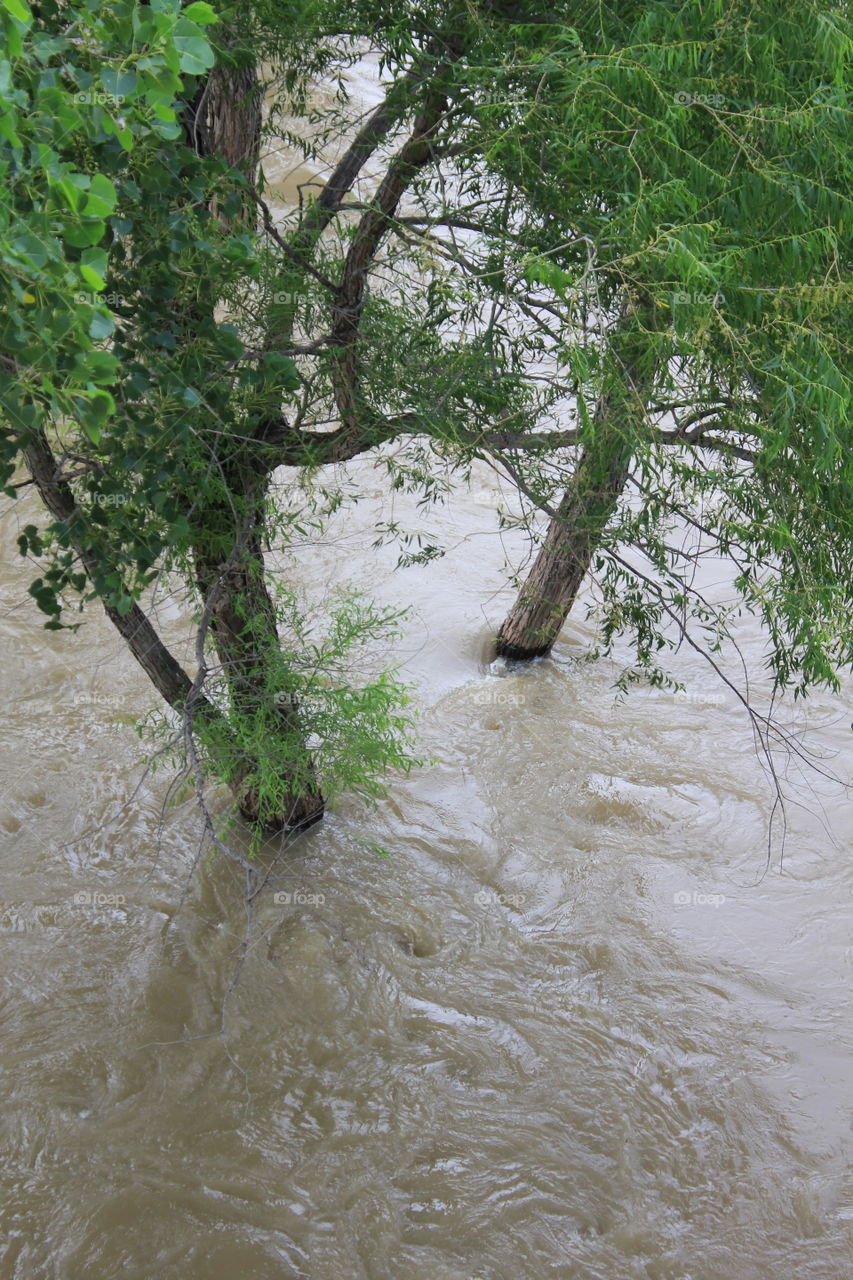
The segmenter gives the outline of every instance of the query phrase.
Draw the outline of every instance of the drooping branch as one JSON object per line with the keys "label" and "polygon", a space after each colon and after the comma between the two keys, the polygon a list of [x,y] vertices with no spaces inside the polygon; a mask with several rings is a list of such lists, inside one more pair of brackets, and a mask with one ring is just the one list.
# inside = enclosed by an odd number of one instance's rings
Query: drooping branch
{"label": "drooping branch", "polygon": [[712,431],[727,432],[737,429],[715,416],[729,406],[724,404],[701,408],[683,418],[677,422],[674,430],[670,432],[660,431],[655,438],[660,443],[665,445],[694,447],[709,450],[725,456],[731,456],[750,463],[755,463],[757,459],[756,453],[728,439],[710,439],[707,434]]}
{"label": "drooping branch", "polygon": [[547,453],[576,445],[581,442],[578,428],[568,428],[561,431],[535,432],[515,432],[504,429],[484,432],[480,438],[484,447],[491,452],[507,450],[529,453]]}
{"label": "drooping branch", "polygon": [[[333,291],[335,287],[334,283],[326,278],[308,259],[303,248],[288,242],[276,229],[271,212],[267,204],[254,189],[250,189],[248,193],[259,209],[264,230],[277,246],[290,260],[299,265],[300,269],[317,281],[326,289]],[[330,218],[334,211],[329,211]]]}
{"label": "drooping branch", "polygon": [[264,434],[257,440],[262,447],[267,469],[271,470],[278,466],[322,466],[348,461],[360,454],[395,439],[401,435],[417,434],[425,428],[422,420],[416,414],[405,414],[390,418],[376,418],[355,433],[345,426],[324,432],[309,431],[294,429],[284,417],[264,423]]}
{"label": "drooping branch", "polygon": [[[191,697],[194,713],[203,715],[210,723],[217,722],[224,728],[224,722],[218,711],[194,684],[157,634],[151,622],[135,602],[125,615],[106,601],[102,601],[105,613],[132,653],[166,702],[175,709],[183,712]],[[24,455],[33,480],[45,505],[55,519],[72,530],[69,540],[90,580],[94,581],[99,571],[115,571],[115,567],[95,558],[82,539],[85,519],[66,480],[62,477],[56,459],[42,430],[37,430],[24,450]]]}
{"label": "drooping branch", "polygon": [[[258,442],[269,447],[268,466],[323,466],[347,461],[362,453],[405,435],[428,434],[428,423],[416,413],[407,413],[388,418],[372,417],[355,432],[344,426],[324,432],[295,429],[283,418],[267,422],[264,437]],[[455,436],[457,443],[477,453],[485,453],[496,456],[514,452],[533,453],[549,452],[579,444],[579,437],[576,428],[558,432],[528,433],[514,432],[500,428],[473,433],[458,427]]]}
{"label": "drooping branch", "polygon": [[694,438],[685,438],[675,434],[662,434],[656,438],[658,442],[666,445],[685,446],[712,451],[724,457],[733,457],[753,464],[757,462],[757,454],[729,441],[708,439],[703,435],[699,435]]}

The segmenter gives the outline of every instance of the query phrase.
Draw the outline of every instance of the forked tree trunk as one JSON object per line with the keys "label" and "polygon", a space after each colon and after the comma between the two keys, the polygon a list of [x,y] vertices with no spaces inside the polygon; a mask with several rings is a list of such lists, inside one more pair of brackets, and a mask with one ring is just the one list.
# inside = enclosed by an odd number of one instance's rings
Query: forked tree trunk
{"label": "forked tree trunk", "polygon": [[649,382],[636,343],[642,352],[642,335],[635,326],[636,312],[626,310],[613,332],[611,353],[616,371],[610,389],[600,398],[590,433],[570,485],[562,499],[527,578],[496,639],[495,654],[516,661],[528,661],[548,654],[559,636],[627,482],[632,453],[633,424],[642,421]]}

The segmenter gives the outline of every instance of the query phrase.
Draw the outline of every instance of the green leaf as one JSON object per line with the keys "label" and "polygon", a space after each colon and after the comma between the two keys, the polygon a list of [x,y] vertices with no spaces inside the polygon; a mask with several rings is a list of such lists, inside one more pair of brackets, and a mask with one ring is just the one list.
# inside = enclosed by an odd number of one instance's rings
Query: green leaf
{"label": "green leaf", "polygon": [[85,216],[93,216],[101,219],[111,213],[117,204],[117,194],[114,186],[111,181],[102,174],[96,173],[92,179],[88,197],[83,212]]}
{"label": "green leaf", "polygon": [[128,97],[133,94],[137,86],[137,76],[135,72],[124,72],[114,68],[106,68],[101,71],[100,79],[106,93],[111,96],[119,99]]}
{"label": "green leaf", "polygon": [[29,26],[32,21],[32,15],[30,9],[22,0],[0,0],[5,8],[13,17]]}
{"label": "green leaf", "polygon": [[64,204],[74,213],[79,212],[85,202],[85,196],[78,186],[67,177],[63,177],[60,181],[49,184],[51,193],[58,202],[60,196]]}
{"label": "green leaf", "polygon": [[104,237],[105,225],[103,221],[94,219],[85,223],[65,225],[61,232],[63,240],[72,247],[83,248],[97,244]]}
{"label": "green leaf", "polygon": [[154,131],[160,136],[169,141],[173,141],[182,136],[182,128],[176,123],[164,121],[165,122],[158,122],[154,127]]}
{"label": "green leaf", "polygon": [[129,152],[133,150],[134,142],[134,136],[131,130],[118,124],[108,113],[104,113],[102,118],[101,125],[105,133],[115,136],[118,140],[124,151]]}
{"label": "green leaf", "polygon": [[183,10],[183,15],[195,22],[205,25],[214,23],[218,21],[218,16],[211,6],[203,0],[195,0],[195,2],[190,4],[187,8]]}
{"label": "green leaf", "polygon": [[88,248],[82,253],[80,268],[81,276],[98,291],[104,289],[106,283],[104,277],[107,269],[108,257],[106,251],[100,248]]}
{"label": "green leaf", "polygon": [[111,383],[115,378],[119,365],[117,357],[108,352],[97,350],[90,350],[77,356],[77,370],[90,384]]}
{"label": "green leaf", "polygon": [[34,584],[29,589],[29,593],[33,596],[39,609],[43,612],[51,616],[57,615],[60,611],[60,607],[55,594],[51,588]]}
{"label": "green leaf", "polygon": [[113,317],[108,313],[98,310],[94,312],[88,331],[90,337],[97,341],[105,339],[112,335],[115,329],[115,323]]}
{"label": "green leaf", "polygon": [[14,148],[18,149],[22,148],[22,143],[20,138],[14,128],[17,118],[13,112],[7,111],[0,115],[0,137],[5,138]]}
{"label": "green leaf", "polygon": [[115,411],[115,402],[112,396],[108,391],[101,389],[94,389],[86,394],[85,405],[79,415],[80,424],[87,437],[95,446],[100,443],[103,427],[108,419]]}
{"label": "green leaf", "polygon": [[301,379],[296,364],[291,358],[275,352],[265,353],[263,363],[272,373],[277,384],[288,390],[297,390],[301,384]]}
{"label": "green leaf", "polygon": [[53,57],[67,49],[70,42],[65,38],[60,36],[54,36],[41,32],[36,32],[31,38],[34,54],[39,61],[45,64]]}
{"label": "green leaf", "polygon": [[80,268],[81,278],[94,289],[97,291],[101,291],[105,288],[106,282],[98,272],[85,263],[81,263]]}
{"label": "green leaf", "polygon": [[179,55],[181,72],[193,75],[201,75],[215,64],[215,56],[209,44],[202,36],[184,35],[176,35],[174,39],[174,45]]}
{"label": "green leaf", "polygon": [[31,267],[43,268],[48,260],[49,248],[42,239],[25,231],[13,240],[11,246],[17,255]]}

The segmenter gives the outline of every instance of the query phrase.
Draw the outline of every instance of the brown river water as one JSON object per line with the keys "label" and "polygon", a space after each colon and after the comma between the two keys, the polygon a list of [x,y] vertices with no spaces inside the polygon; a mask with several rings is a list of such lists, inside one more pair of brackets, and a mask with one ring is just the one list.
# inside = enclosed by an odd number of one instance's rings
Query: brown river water
{"label": "brown river water", "polygon": [[[777,713],[838,783],[776,756],[789,793],[787,845],[766,848],[772,793],[742,707],[698,656],[682,649],[671,661],[687,695],[645,688],[614,701],[618,661],[577,662],[593,632],[581,606],[552,657],[518,673],[484,666],[485,643],[512,597],[503,566],[523,561],[524,537],[497,532],[498,487],[485,467],[446,505],[421,514],[410,499],[386,496],[381,470],[365,458],[348,470],[366,497],[334,519],[325,535],[276,562],[314,596],[351,580],[382,603],[414,606],[395,659],[416,690],[418,748],[434,762],[392,785],[374,813],[348,799],[274,862],[275,875],[248,924],[239,869],[199,852],[199,823],[191,799],[163,811],[169,776],[143,773],[144,748],[127,723],[154,703],[145,680],[95,609],[77,636],[45,633],[25,589],[33,574],[13,557],[15,529],[33,516],[27,501],[4,509],[0,617],[5,738],[2,746],[0,940],[3,1065],[0,1280],[540,1280],[846,1280],[853,1272],[851,925],[853,806],[849,785],[853,696],[821,694]],[[393,517],[451,548],[445,559],[396,571],[397,548],[370,549],[375,521]],[[190,662],[178,605],[163,594],[157,615]],[[743,651],[760,672],[762,638],[748,621],[738,634]],[[726,566],[706,564],[702,581],[723,599]]]}

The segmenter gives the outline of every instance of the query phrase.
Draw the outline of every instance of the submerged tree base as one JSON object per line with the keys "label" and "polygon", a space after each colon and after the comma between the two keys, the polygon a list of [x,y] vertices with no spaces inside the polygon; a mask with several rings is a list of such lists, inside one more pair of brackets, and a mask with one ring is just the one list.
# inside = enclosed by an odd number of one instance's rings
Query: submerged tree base
{"label": "submerged tree base", "polygon": [[325,813],[325,803],[321,793],[313,787],[272,811],[264,812],[256,788],[244,794],[239,804],[239,812],[244,821],[257,833],[268,836],[304,831],[322,820]]}
{"label": "submerged tree base", "polygon": [[267,820],[262,823],[258,821],[257,816],[241,807],[240,813],[244,820],[255,830],[259,830],[264,836],[271,837],[284,834],[293,834],[305,831],[324,820],[325,810],[322,806],[314,811],[303,816],[293,816],[288,819]]}
{"label": "submerged tree base", "polygon": [[522,646],[513,643],[504,638],[503,634],[499,633],[495,640],[494,647],[494,658],[502,658],[511,662],[528,662],[540,657],[544,657],[549,655],[553,646],[553,641],[534,646]]}

